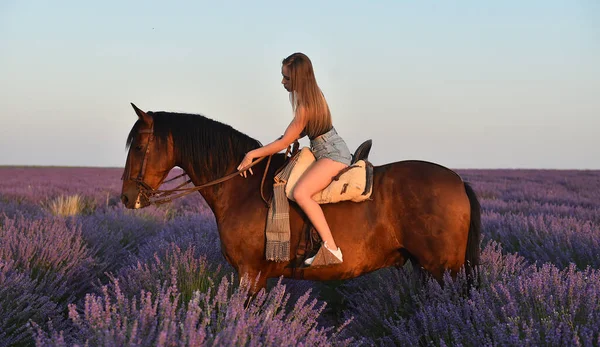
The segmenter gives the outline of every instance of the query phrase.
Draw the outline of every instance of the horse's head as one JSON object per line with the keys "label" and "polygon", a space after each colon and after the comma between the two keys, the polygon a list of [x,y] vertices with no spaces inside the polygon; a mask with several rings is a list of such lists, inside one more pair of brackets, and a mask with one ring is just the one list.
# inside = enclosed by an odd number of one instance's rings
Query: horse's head
{"label": "horse's head", "polygon": [[142,208],[150,205],[148,192],[159,187],[175,164],[172,141],[172,137],[163,138],[155,136],[154,129],[154,120],[151,112],[147,113],[132,105],[137,115],[138,119],[131,130],[127,140],[127,145],[129,149],[124,172],[122,178],[123,182],[121,200],[126,207],[132,209]]}

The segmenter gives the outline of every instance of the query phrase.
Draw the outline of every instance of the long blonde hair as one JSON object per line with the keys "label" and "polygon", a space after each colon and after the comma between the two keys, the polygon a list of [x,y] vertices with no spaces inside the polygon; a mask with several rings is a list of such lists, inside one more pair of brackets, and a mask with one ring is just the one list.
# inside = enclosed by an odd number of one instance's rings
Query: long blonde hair
{"label": "long blonde hair", "polygon": [[326,100],[316,81],[312,64],[309,58],[303,53],[294,53],[282,61],[282,64],[288,67],[293,90],[290,93],[290,99],[294,112],[300,107],[304,109],[308,118],[305,129],[305,133],[311,138],[318,136],[328,131],[332,128],[332,122],[330,110]]}

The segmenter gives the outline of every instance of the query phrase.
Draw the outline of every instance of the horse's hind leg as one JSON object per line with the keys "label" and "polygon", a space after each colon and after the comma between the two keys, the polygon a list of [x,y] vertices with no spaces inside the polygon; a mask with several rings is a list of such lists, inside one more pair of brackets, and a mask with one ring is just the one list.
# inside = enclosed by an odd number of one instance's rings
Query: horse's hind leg
{"label": "horse's hind leg", "polygon": [[422,266],[418,259],[412,255],[404,249],[402,249],[403,253],[406,254],[406,258],[410,261],[412,271],[414,275],[420,282],[422,284],[426,283],[430,279],[428,278],[434,277],[439,283],[442,277],[437,278],[432,272]]}

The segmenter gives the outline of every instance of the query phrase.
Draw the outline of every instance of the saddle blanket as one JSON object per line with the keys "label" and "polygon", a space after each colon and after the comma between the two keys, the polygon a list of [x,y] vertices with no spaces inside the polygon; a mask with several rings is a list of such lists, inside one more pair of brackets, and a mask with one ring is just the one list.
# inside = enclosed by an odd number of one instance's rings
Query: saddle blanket
{"label": "saddle blanket", "polygon": [[[364,160],[360,160],[346,168],[333,178],[332,182],[324,189],[313,196],[313,200],[320,204],[333,203],[343,201],[349,201],[360,202],[370,198],[372,191],[373,182],[372,165]],[[294,201],[292,192],[296,184],[301,176],[316,159],[309,147],[303,147],[297,155],[298,157],[293,166],[285,188],[285,192],[288,199]]]}

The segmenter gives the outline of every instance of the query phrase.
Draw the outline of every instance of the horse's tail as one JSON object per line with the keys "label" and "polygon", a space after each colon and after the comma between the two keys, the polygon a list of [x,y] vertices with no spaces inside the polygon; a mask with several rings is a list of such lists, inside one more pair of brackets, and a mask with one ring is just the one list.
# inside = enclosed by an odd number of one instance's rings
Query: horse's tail
{"label": "horse's tail", "polygon": [[467,241],[467,245],[465,257],[465,269],[469,286],[473,285],[475,278],[477,285],[479,282],[479,274],[478,267],[480,264],[480,250],[481,228],[481,207],[475,192],[469,183],[465,182],[464,185],[470,204],[470,223]]}

